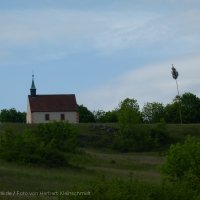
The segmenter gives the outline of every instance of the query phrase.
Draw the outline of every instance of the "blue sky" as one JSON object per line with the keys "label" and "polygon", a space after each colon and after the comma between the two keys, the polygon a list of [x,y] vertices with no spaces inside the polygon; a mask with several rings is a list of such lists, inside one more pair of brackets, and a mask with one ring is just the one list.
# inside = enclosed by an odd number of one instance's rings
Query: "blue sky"
{"label": "blue sky", "polygon": [[76,93],[77,102],[86,106],[91,110],[110,110],[115,108],[121,100],[127,97],[137,99],[141,107],[147,102],[156,101],[166,103],[170,103],[176,94],[176,85],[170,74],[172,62],[180,73],[179,80],[178,78],[181,93],[189,91],[195,93],[198,97],[200,93],[200,25],[200,2],[196,0],[170,0],[166,1],[160,0],[37,0],[0,0],[0,89],[1,93],[0,104],[0,109],[13,107],[21,111],[26,111],[26,104],[31,82],[32,70],[35,75],[35,82],[38,94]]}

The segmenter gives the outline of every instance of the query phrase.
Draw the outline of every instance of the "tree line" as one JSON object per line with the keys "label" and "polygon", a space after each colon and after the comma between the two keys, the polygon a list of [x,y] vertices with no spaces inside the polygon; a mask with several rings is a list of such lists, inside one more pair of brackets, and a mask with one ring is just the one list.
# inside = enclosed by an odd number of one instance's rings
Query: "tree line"
{"label": "tree line", "polygon": [[137,118],[137,123],[158,123],[164,121],[167,123],[180,123],[179,109],[180,104],[178,103],[181,102],[182,119],[183,123],[200,123],[200,98],[193,93],[187,92],[180,96],[175,97],[172,102],[165,105],[159,102],[148,102],[144,105],[142,109],[140,109],[139,105],[136,99],[132,99],[128,98],[124,99],[118,106],[115,110],[107,111],[99,110],[91,112],[88,108],[83,105],[79,105],[80,122],[85,123],[95,122],[100,123],[114,123],[119,122],[121,115],[120,113],[121,105],[126,104],[126,108],[127,107],[131,108],[126,112],[131,112],[135,114],[135,118]]}
{"label": "tree line", "polygon": [[26,121],[26,112],[22,112],[18,111],[14,108],[10,108],[12,109],[2,109],[0,113],[0,122],[4,122],[19,123],[25,123]]}
{"label": "tree line", "polygon": [[[86,106],[82,105],[78,105],[79,111],[80,123],[118,123],[120,116],[120,106],[124,103],[131,108],[128,112],[134,112],[137,119],[137,123],[157,123],[161,121],[165,121],[167,123],[180,123],[179,110],[180,106],[179,102],[181,102],[181,106],[182,118],[183,123],[200,123],[200,98],[192,93],[188,92],[183,94],[183,95],[179,97],[175,97],[172,102],[165,105],[159,102],[146,102],[141,110],[136,99],[132,99],[128,98],[124,99],[123,101],[119,103],[118,107],[113,110],[109,111],[98,110],[91,112]],[[0,122],[24,123],[26,122],[26,113],[18,111],[14,108],[9,109],[2,109],[0,113]]]}

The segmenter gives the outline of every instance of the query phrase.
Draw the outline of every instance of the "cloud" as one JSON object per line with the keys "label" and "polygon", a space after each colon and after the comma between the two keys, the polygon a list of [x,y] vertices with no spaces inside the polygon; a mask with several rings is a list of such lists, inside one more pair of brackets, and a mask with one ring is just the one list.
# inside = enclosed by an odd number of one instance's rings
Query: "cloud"
{"label": "cloud", "polygon": [[98,19],[96,19],[95,13],[89,12],[77,11],[60,9],[60,10],[51,9],[43,10],[8,10],[0,12],[0,18],[4,20],[0,21],[1,30],[0,35],[0,52],[7,52],[7,55],[2,58],[1,65],[8,65],[14,63],[24,63],[37,62],[52,60],[58,60],[76,52],[85,51],[90,44],[88,42],[91,33],[93,34],[98,33],[99,29]]}
{"label": "cloud", "polygon": [[0,41],[5,43],[22,45],[26,44],[30,45],[39,42],[53,42],[61,43],[66,40],[69,41],[72,39],[76,40],[77,38],[81,39],[85,38],[96,41],[98,42],[98,38],[104,38],[111,39],[111,44],[117,42],[118,38],[126,39],[126,35],[130,36],[137,28],[144,24],[152,18],[152,13],[147,13],[143,12],[139,14],[138,13],[125,15],[126,13],[122,12],[118,12],[112,11],[108,12],[104,11],[101,12],[85,11],[61,9],[60,10],[50,9],[47,10],[30,10],[8,11],[2,11],[0,14],[1,19],[5,19],[0,22],[2,28],[0,34]]}
{"label": "cloud", "polygon": [[71,54],[89,51],[97,52],[99,54],[103,55],[108,53],[115,54],[117,50],[122,50],[134,45],[137,40],[137,35],[132,34],[141,26],[154,17],[154,14],[144,12],[139,14],[137,13],[129,13],[127,16],[125,12],[115,11],[101,11],[97,12],[84,10],[52,9],[30,10],[11,10],[1,11],[0,18],[5,20],[0,21],[1,30],[0,35],[0,51],[9,53],[2,59],[1,65],[9,65],[13,63],[24,63],[37,62],[61,59]]}
{"label": "cloud", "polygon": [[130,48],[139,50],[144,48],[147,50],[154,48],[154,50],[157,48],[166,48],[172,45],[177,49],[184,44],[185,49],[193,47],[195,43],[198,43],[200,31],[199,25],[198,27],[200,17],[199,10],[195,9],[196,10],[184,10],[165,14],[157,13],[146,13],[146,15],[143,13],[137,14],[123,20],[117,20],[113,22],[110,25],[108,29],[106,29],[104,33],[97,35],[96,40],[96,44],[98,49],[102,49],[102,52],[106,52],[108,53],[122,49]]}
{"label": "cloud", "polygon": [[[168,60],[168,61],[151,65],[144,66],[143,68],[131,70],[122,75],[108,84],[100,86],[99,88],[93,88],[93,90],[84,91],[83,93],[79,94],[78,100],[83,104],[89,107],[89,109],[94,110],[100,109],[107,110],[111,110],[117,107],[118,103],[122,100],[128,97],[130,98],[134,98],[137,100],[141,107],[147,102],[153,102],[155,101],[165,103],[170,103],[177,94],[176,89],[176,85],[175,81],[171,78],[171,68],[172,60]],[[183,59],[181,58],[173,59],[175,66],[179,72],[180,75],[178,79],[181,93],[190,92],[200,95],[199,87],[200,83],[199,75],[200,71],[199,64],[200,66],[200,59],[199,54],[195,56],[188,56]]]}
{"label": "cloud", "polygon": [[70,37],[76,37],[74,36],[84,30],[84,26],[82,22],[87,19],[87,16],[80,17],[80,15],[84,15],[84,13],[61,10],[27,10],[23,11],[7,11],[1,12],[1,18],[5,18],[0,24],[2,28],[0,35],[0,40],[8,42],[12,44],[22,44],[20,45],[29,44],[36,44],[36,42],[55,42],[55,40],[61,41],[62,39]]}
{"label": "cloud", "polygon": [[[191,48],[199,38],[200,32],[199,23],[200,15],[198,9],[181,10],[176,12],[164,13],[155,10],[151,11],[146,10],[142,11],[127,12],[118,10],[114,11],[100,11],[96,12],[89,10],[83,10],[53,9],[47,8],[49,9],[33,10],[22,10],[2,11],[0,14],[0,18],[5,20],[0,21],[1,30],[0,35],[0,39],[1,45],[0,49],[5,50],[14,51],[20,48],[24,49],[28,52],[30,50],[35,52],[31,54],[37,56],[38,49],[52,49],[45,58],[49,59],[54,57],[58,58],[64,51],[68,54],[75,52],[81,52],[88,49],[92,49],[102,55],[109,54],[114,54],[119,51],[126,49],[134,49],[143,50],[144,48],[148,51],[153,48],[159,50],[159,48],[167,48],[169,44],[178,46],[184,43],[186,48]],[[62,49],[58,54],[53,49]],[[51,56],[54,52],[56,56]]]}

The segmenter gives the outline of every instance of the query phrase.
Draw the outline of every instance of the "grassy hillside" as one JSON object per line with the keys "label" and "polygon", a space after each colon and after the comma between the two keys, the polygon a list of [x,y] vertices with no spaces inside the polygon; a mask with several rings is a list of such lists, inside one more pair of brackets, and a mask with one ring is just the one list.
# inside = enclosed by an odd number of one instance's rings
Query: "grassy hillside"
{"label": "grassy hillside", "polygon": [[173,137],[181,140],[188,136],[188,135],[193,136],[195,136],[200,137],[200,124],[181,124],[183,125],[179,124],[170,124],[168,125],[167,126],[167,130],[169,134]]}
{"label": "grassy hillside", "polygon": [[[118,125],[116,124],[104,124],[82,123],[80,124],[75,124],[74,126],[79,132],[81,137],[91,137],[89,138],[96,137],[100,137],[103,135],[113,135],[118,129]],[[200,124],[167,124],[167,131],[172,137],[180,139],[187,137],[188,135],[200,137]],[[10,129],[14,130],[18,132],[23,131],[26,129],[31,129],[35,128],[36,125],[32,125],[13,123],[2,123],[4,124],[0,124],[0,132],[6,129]],[[153,124],[141,124],[136,126],[138,126],[138,128],[145,126],[146,127],[156,126]]]}
{"label": "grassy hillside", "polygon": [[[93,149],[83,149],[87,153],[85,154],[76,155],[70,162],[76,167],[72,168],[52,169],[38,167],[26,166],[22,166],[11,163],[0,161],[0,174],[1,180],[0,185],[1,191],[12,191],[10,192],[19,191],[32,192],[47,191],[57,192],[64,191],[91,191],[92,185],[100,180],[104,177],[107,179],[120,178],[123,180],[127,180],[131,178],[146,181],[157,184],[161,181],[159,170],[159,167],[163,161],[163,157],[158,156],[157,154],[147,153],[136,153],[120,154],[113,152],[98,151]],[[15,199],[27,199],[27,197],[21,196],[15,196]],[[46,195],[41,195],[40,199],[48,199]],[[39,199],[37,196],[31,199]]]}
{"label": "grassy hillside", "polygon": [[[85,147],[90,146],[94,148],[100,148],[104,147],[109,148],[113,139],[114,138],[116,134],[118,129],[118,125],[116,124],[80,124],[75,126],[77,127],[75,128],[79,129],[80,136],[80,140],[81,144]],[[189,136],[193,136],[200,137],[200,124],[167,124],[166,126],[166,130],[167,134],[171,137],[172,141],[177,142],[185,140],[185,138]],[[138,124],[136,129],[140,129],[145,127],[147,128],[151,128],[156,126],[156,124],[140,124],[139,126]]]}
{"label": "grassy hillside", "polygon": [[[14,199],[27,199],[27,196],[22,192],[35,192],[30,199],[77,199],[73,196],[64,195],[60,197],[55,194],[63,191],[67,192],[72,191],[90,191],[92,195],[95,186],[94,185],[104,179],[110,180],[119,179],[126,181],[133,179],[138,179],[138,180],[155,186],[161,183],[160,167],[164,161],[165,157],[156,152],[134,153],[121,153],[113,151],[109,146],[110,142],[115,136],[118,126],[115,124],[79,124],[74,127],[79,130],[81,147],[79,153],[69,159],[69,163],[74,167],[69,167],[57,169],[53,169],[45,167],[19,165],[14,163],[9,163],[4,161],[0,161],[0,191],[5,192],[15,193]],[[188,135],[200,136],[200,124],[176,125],[170,124],[172,125],[167,125],[167,132],[176,140],[180,141]],[[27,129],[33,129],[35,126],[23,124],[0,124],[0,133],[6,129],[11,129],[19,133]],[[12,199],[1,193],[0,193],[0,199]],[[54,192],[55,196],[48,196],[49,192]],[[138,125],[138,129],[142,126],[155,126],[153,125]],[[41,192],[40,196],[37,192]],[[16,195],[17,190],[19,195]]]}
{"label": "grassy hillside", "polygon": [[[200,124],[168,124],[166,125],[167,131],[172,137],[182,139],[180,138],[185,137],[189,135],[194,136],[200,136]],[[108,135],[113,133],[115,129],[117,130],[118,129],[118,125],[116,124],[80,124],[76,125],[80,132],[80,134],[85,136],[98,135],[106,134]],[[154,124],[139,124],[138,127],[139,128],[146,126],[144,127],[151,127],[156,125]],[[112,133],[112,129],[110,131],[109,127],[112,128],[113,128],[113,132]]]}

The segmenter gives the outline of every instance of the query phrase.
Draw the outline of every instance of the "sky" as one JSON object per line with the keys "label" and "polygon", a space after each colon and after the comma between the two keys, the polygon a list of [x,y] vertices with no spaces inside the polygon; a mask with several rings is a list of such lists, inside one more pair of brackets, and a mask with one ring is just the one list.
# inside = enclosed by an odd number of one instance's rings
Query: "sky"
{"label": "sky", "polygon": [[171,75],[171,67],[173,63],[179,74],[178,80],[180,93],[191,92],[200,97],[200,0],[74,0],[0,0],[0,110],[14,108],[20,111],[26,111],[27,103],[27,96],[29,96],[33,72],[35,76],[35,83],[37,90],[37,94],[75,94],[78,105],[82,104],[90,110],[114,110],[124,98],[133,98],[137,100],[141,109],[146,102],[160,102],[164,104],[170,103],[177,94],[175,81]]}

